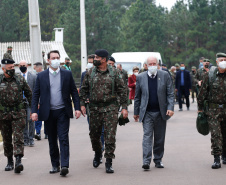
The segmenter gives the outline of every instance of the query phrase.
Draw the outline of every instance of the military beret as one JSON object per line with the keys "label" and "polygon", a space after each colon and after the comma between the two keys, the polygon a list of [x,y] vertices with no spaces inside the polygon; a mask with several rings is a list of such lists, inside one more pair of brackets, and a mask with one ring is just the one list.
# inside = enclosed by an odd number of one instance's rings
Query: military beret
{"label": "military beret", "polygon": [[166,64],[162,64],[162,66],[167,67]]}
{"label": "military beret", "polygon": [[208,59],[204,59],[203,62],[210,62],[210,60]]}
{"label": "military beret", "polygon": [[177,63],[176,62],[175,67],[179,67],[181,66]]}
{"label": "military beret", "polygon": [[135,66],[134,68],[133,66],[133,72],[135,70],[139,70],[139,67]]}
{"label": "military beret", "polygon": [[226,57],[226,54],[224,53],[217,53],[216,56],[216,58],[225,57]]}
{"label": "military beret", "polygon": [[65,60],[70,60],[70,58],[68,57],[66,57]]}
{"label": "military beret", "polygon": [[115,60],[111,55],[108,60],[113,61],[115,64]]}
{"label": "military beret", "polygon": [[103,49],[98,49],[100,50],[96,50],[95,53],[97,56],[102,57],[108,57],[109,54],[107,50]]}
{"label": "military beret", "polygon": [[1,64],[14,64],[16,62],[10,59],[2,59]]}
{"label": "military beret", "polygon": [[194,66],[192,66],[192,69],[196,69],[196,67]]}
{"label": "military beret", "polygon": [[12,48],[12,46],[8,46],[7,48],[10,49],[8,48]]}
{"label": "military beret", "polygon": [[33,64],[37,66],[39,66],[43,64],[41,62],[37,62]]}

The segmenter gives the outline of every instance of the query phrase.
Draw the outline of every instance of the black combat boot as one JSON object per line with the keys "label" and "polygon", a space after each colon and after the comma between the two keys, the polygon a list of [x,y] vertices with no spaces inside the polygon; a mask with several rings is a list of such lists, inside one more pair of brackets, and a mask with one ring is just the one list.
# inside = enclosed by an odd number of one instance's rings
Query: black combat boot
{"label": "black combat boot", "polygon": [[112,167],[112,159],[111,158],[107,158],[106,161],[105,165],[106,171],[106,173],[114,173],[114,169]]}
{"label": "black combat boot", "polygon": [[14,169],[14,163],[13,158],[14,157],[10,156],[8,158],[7,156],[8,162],[6,168],[5,166],[5,171],[10,171]]}
{"label": "black combat boot", "polygon": [[100,152],[95,152],[95,155],[93,161],[93,167],[97,168],[100,164],[101,163],[101,159],[100,161],[102,153]]}
{"label": "black combat boot", "polygon": [[21,155],[17,155],[16,158],[15,167],[14,172],[17,173],[21,173],[19,172],[23,171],[23,166],[21,162],[22,155],[21,157]]}
{"label": "black combat boot", "polygon": [[220,157],[219,155],[214,155],[214,162],[212,166],[212,169],[216,169],[221,168]]}

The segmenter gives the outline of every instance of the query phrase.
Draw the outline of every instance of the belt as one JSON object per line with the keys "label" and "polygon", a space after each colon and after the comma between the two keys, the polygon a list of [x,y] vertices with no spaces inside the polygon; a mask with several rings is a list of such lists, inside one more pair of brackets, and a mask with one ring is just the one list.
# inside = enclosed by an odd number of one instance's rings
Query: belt
{"label": "belt", "polygon": [[16,111],[17,112],[21,110],[22,109],[24,109],[24,105],[22,103],[18,105],[13,107],[8,107],[2,106],[0,103],[0,111],[8,112],[12,111]]}
{"label": "belt", "polygon": [[223,108],[221,109],[226,108],[226,104],[221,104],[209,103],[209,108]]}
{"label": "belt", "polygon": [[90,109],[92,107],[105,107],[111,105],[116,104],[116,100],[112,102],[95,103],[90,103],[89,105]]}

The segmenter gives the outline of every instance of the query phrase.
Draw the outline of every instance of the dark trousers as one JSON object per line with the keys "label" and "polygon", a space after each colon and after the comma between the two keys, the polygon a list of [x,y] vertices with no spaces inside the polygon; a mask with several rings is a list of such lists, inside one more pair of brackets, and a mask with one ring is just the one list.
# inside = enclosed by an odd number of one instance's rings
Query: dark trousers
{"label": "dark trousers", "polygon": [[[53,167],[58,167],[61,163],[61,167],[69,167],[69,137],[68,137],[70,121],[69,117],[67,116],[65,108],[60,109],[56,110],[51,110],[47,121],[45,121],[46,130],[47,130],[49,144],[51,161]],[[59,139],[60,148],[60,152],[59,154],[59,149],[57,139]]]}
{"label": "dark trousers", "polygon": [[180,89],[178,89],[178,94],[179,108],[182,109],[182,98],[183,94],[186,100],[186,106],[189,108],[190,107],[189,96],[190,95],[186,96],[185,87],[184,86],[180,86]]}

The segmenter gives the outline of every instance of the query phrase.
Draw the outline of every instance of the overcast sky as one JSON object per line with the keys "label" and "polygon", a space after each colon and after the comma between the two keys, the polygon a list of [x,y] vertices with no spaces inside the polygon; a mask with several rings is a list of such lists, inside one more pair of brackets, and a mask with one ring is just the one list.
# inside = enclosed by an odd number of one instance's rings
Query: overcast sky
{"label": "overcast sky", "polygon": [[168,8],[168,10],[171,10],[171,8],[176,2],[176,0],[156,0],[156,4],[158,7],[159,4],[164,7]]}

